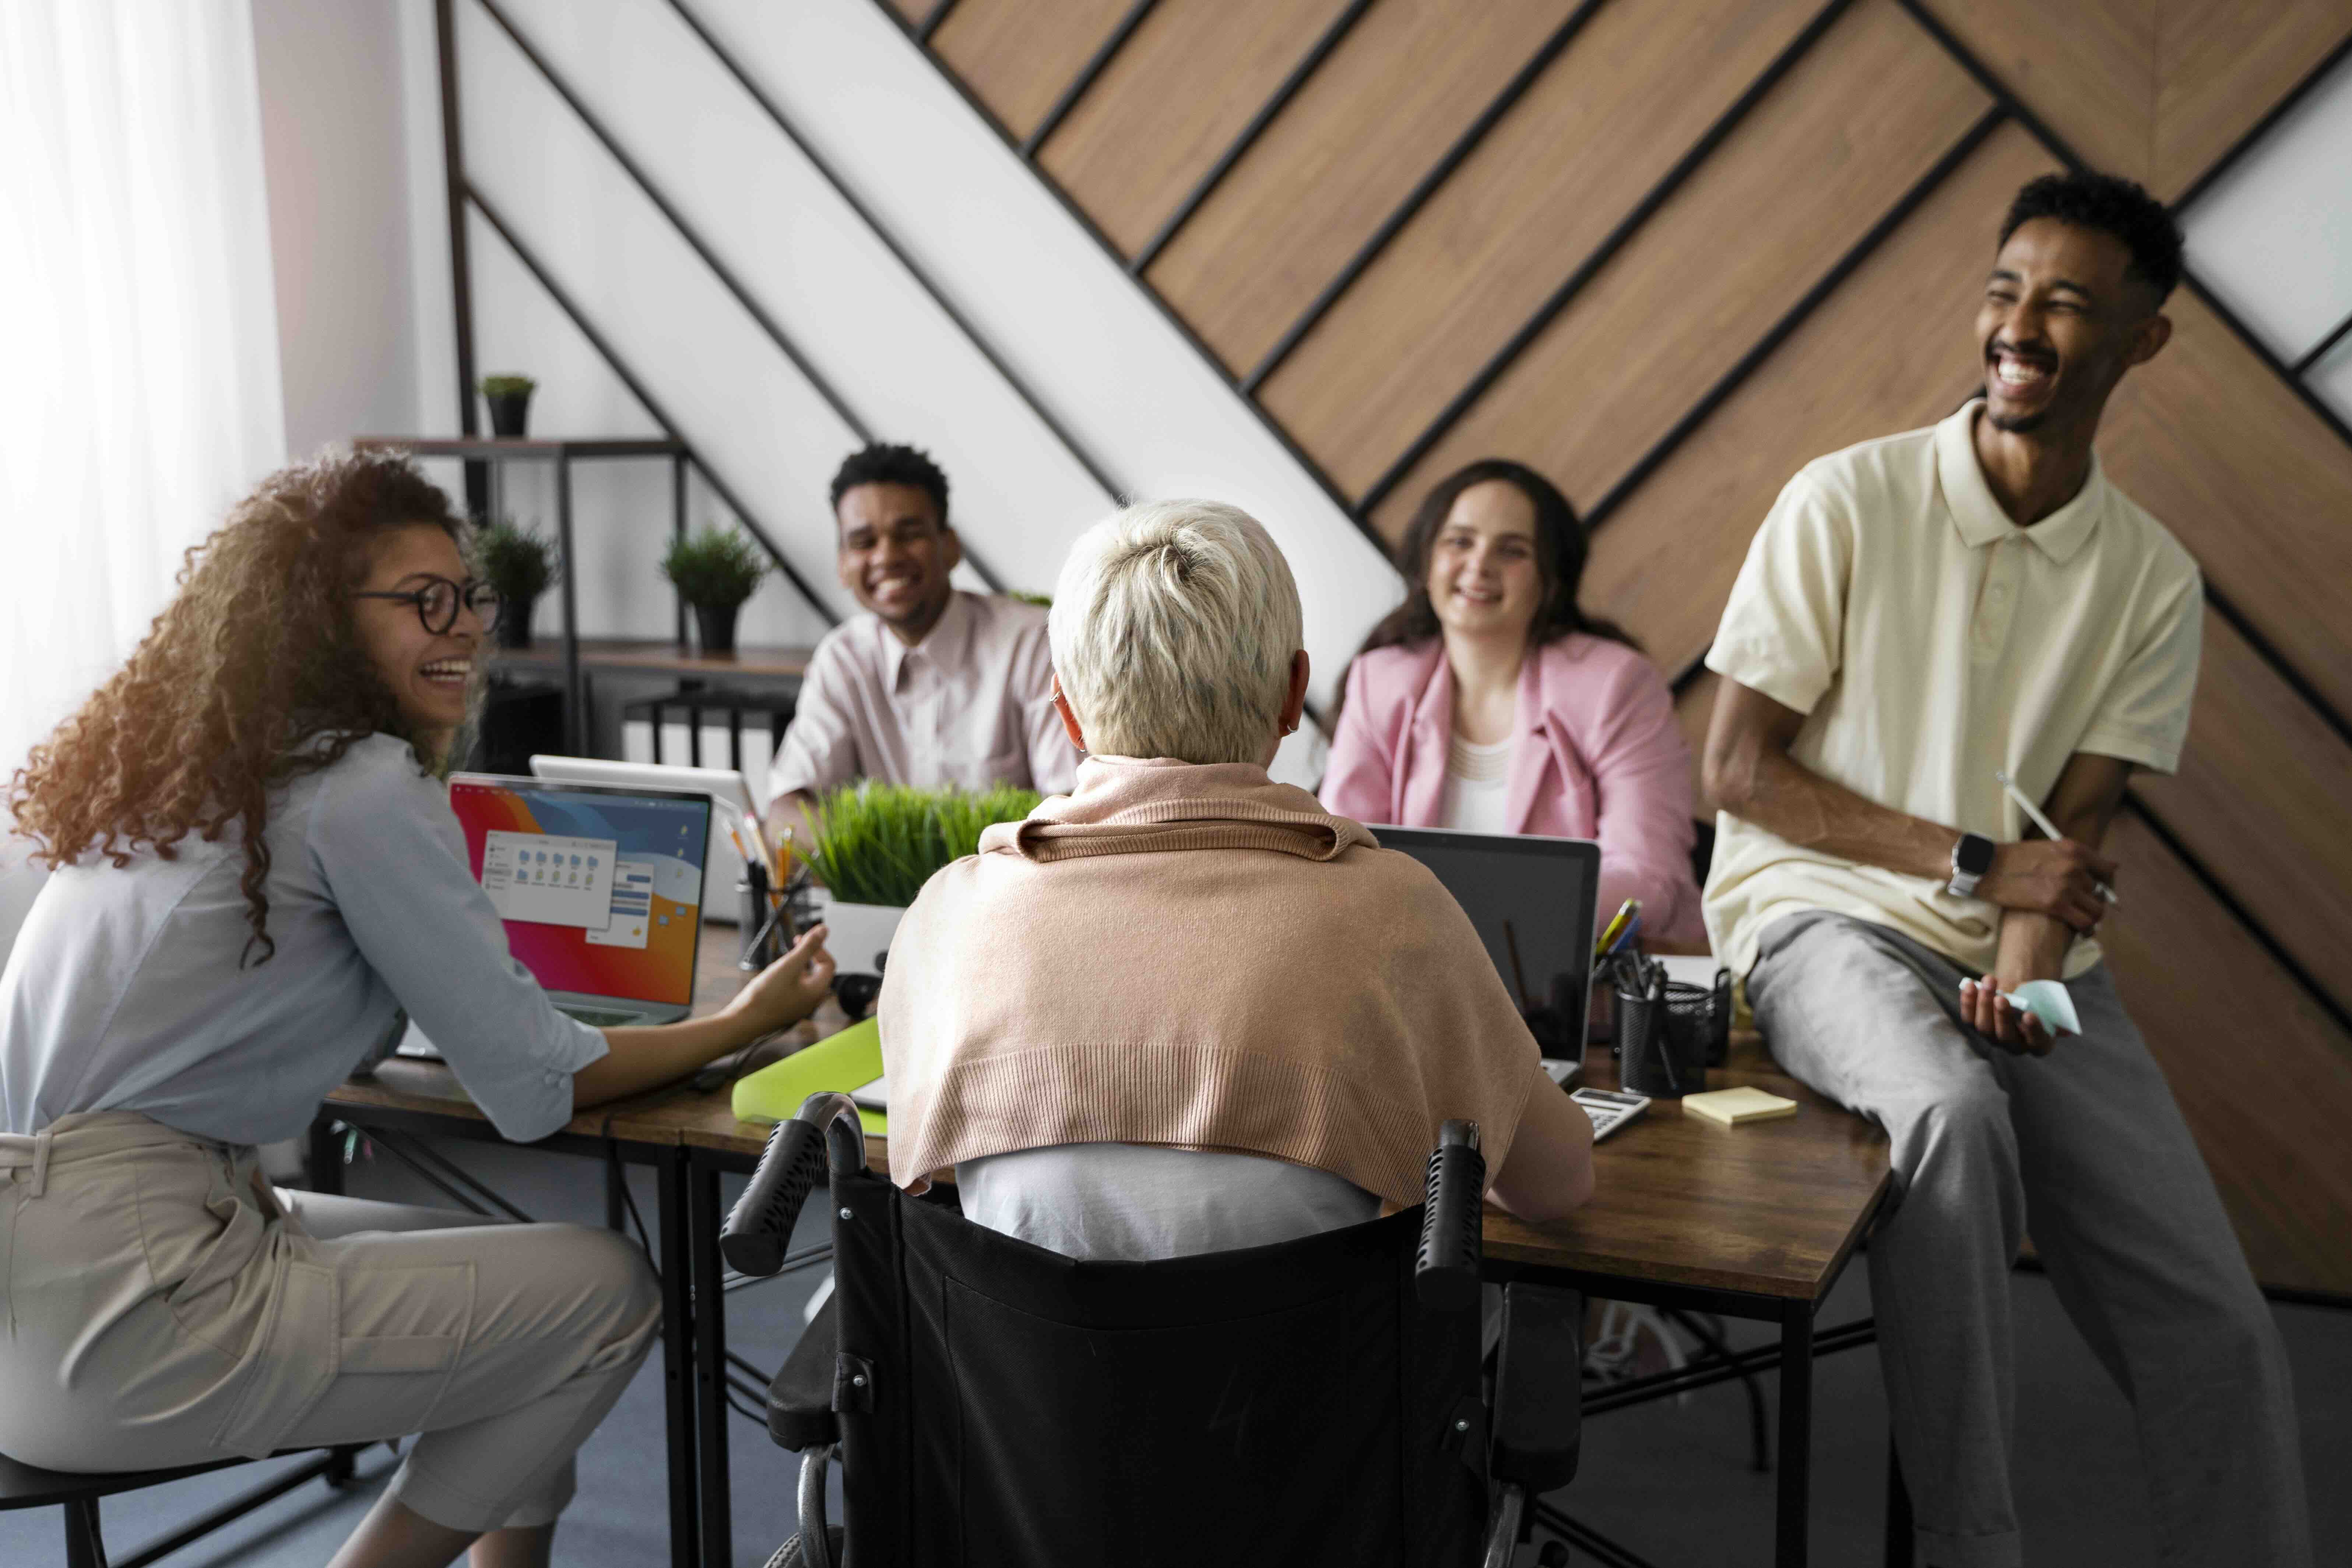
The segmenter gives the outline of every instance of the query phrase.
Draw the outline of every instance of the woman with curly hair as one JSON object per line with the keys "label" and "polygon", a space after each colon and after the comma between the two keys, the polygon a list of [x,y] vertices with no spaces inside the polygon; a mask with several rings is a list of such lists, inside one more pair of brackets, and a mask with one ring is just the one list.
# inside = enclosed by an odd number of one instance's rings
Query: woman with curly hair
{"label": "woman with curly hair", "polygon": [[0,981],[0,1450],[20,1460],[78,1472],[138,1469],[421,1433],[396,1478],[336,1559],[337,1567],[446,1564],[472,1544],[476,1567],[542,1563],[572,1484],[572,1457],[647,1352],[660,1312],[646,1259],[613,1232],[561,1225],[476,1226],[470,1217],[275,1189],[259,1176],[253,1146],[301,1133],[327,1090],[376,1047],[404,1007],[502,1133],[523,1142],[548,1135],[582,1108],[664,1082],[805,1016],[825,994],[833,966],[815,931],[715,1015],[664,1026],[598,1030],[563,1016],[508,953],[499,917],[472,877],[441,779],[470,714],[489,595],[468,575],[448,500],[404,460],[367,455],[331,458],[271,476],[188,561],[176,596],[126,665],[33,753],[8,792],[17,823],[52,868]]}

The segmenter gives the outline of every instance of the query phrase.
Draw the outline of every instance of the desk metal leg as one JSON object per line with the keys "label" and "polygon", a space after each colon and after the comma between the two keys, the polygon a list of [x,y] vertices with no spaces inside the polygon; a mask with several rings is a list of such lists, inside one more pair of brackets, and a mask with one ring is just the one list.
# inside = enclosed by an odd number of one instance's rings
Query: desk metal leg
{"label": "desk metal leg", "polygon": [[698,1568],[701,1561],[696,1479],[695,1417],[697,1405],[693,1370],[693,1315],[689,1285],[691,1229],[687,1155],[681,1151],[658,1161],[659,1269],[663,1301],[662,1345],[665,1374],[665,1409],[672,1568]]}
{"label": "desk metal leg", "polygon": [[309,1135],[309,1175],[311,1191],[324,1194],[343,1195],[345,1187],[342,1156],[343,1138],[333,1131],[333,1118],[323,1114],[313,1118]]}
{"label": "desk metal leg", "polygon": [[1885,1552],[1885,1568],[1913,1568],[1915,1549],[1915,1527],[1911,1503],[1891,1428],[1889,1434]]}
{"label": "desk metal leg", "polygon": [[730,1479],[729,1474],[727,1376],[722,1260],[718,1243],[722,1221],[719,1171],[688,1158],[693,1295],[695,1302],[695,1365],[698,1411],[697,1448],[700,1483],[703,1561],[707,1568],[732,1568]]}
{"label": "desk metal leg", "polygon": [[1811,1434],[1813,1358],[1813,1323],[1811,1302],[1794,1302],[1784,1309],[1781,1326],[1780,1442],[1776,1563],[1782,1568],[1801,1568],[1808,1562],[1809,1536]]}

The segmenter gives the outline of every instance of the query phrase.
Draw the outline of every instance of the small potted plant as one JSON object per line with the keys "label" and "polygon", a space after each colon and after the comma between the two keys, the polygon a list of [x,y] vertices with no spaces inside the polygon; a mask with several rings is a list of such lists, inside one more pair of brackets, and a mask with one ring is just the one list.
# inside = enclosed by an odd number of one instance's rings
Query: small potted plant
{"label": "small potted plant", "polygon": [[494,436],[503,438],[520,438],[526,435],[528,404],[536,384],[532,378],[518,374],[496,374],[484,377],[479,386],[488,405]]}
{"label": "small potted plant", "polygon": [[500,605],[496,632],[499,647],[521,649],[530,645],[533,609],[536,599],[557,581],[560,566],[552,542],[540,531],[517,526],[510,520],[501,519],[484,526],[476,537],[474,551],[478,575],[499,595]]}
{"label": "small potted plant", "polygon": [[951,788],[932,790],[869,782],[844,786],[825,795],[809,811],[814,839],[806,856],[830,894],[828,946],[845,971],[877,967],[907,908],[935,871],[977,850],[980,836],[992,824],[1025,818],[1042,798],[1034,791],[1001,785],[977,794]]}
{"label": "small potted plant", "polygon": [[694,611],[704,654],[732,654],[738,612],[768,571],[768,563],[749,539],[735,531],[709,526],[696,533],[676,537],[660,563],[662,572]]}

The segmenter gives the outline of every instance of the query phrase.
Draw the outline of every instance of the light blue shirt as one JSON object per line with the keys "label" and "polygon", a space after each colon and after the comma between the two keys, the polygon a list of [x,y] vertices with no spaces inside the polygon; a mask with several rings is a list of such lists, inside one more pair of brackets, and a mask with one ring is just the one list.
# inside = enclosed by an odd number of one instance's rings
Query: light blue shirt
{"label": "light blue shirt", "polygon": [[295,780],[273,798],[264,833],[272,858],[266,882],[272,958],[239,966],[252,932],[239,883],[247,865],[242,837],[232,826],[214,843],[185,837],[171,860],[145,851],[121,868],[95,853],[51,876],[33,906],[0,978],[0,1128],[24,1135],[75,1111],[134,1110],[184,1131],[230,1143],[253,1144],[301,1135],[326,1093],[362,1061],[404,1006],[502,1134],[524,1142],[552,1133],[572,1115],[572,1073],[607,1053],[602,1033],[557,1012],[531,975],[509,955],[501,921],[468,870],[463,837],[442,783],[424,774],[405,742],[380,734],[358,742],[334,765]]}

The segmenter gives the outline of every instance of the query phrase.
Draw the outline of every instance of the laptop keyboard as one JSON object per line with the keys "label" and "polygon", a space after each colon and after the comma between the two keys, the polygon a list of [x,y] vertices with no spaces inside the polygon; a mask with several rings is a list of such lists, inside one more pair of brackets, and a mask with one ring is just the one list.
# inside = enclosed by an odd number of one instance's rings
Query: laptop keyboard
{"label": "laptop keyboard", "polygon": [[562,1006],[557,1009],[569,1016],[592,1026],[602,1027],[625,1026],[638,1021],[638,1015],[574,1006]]}

